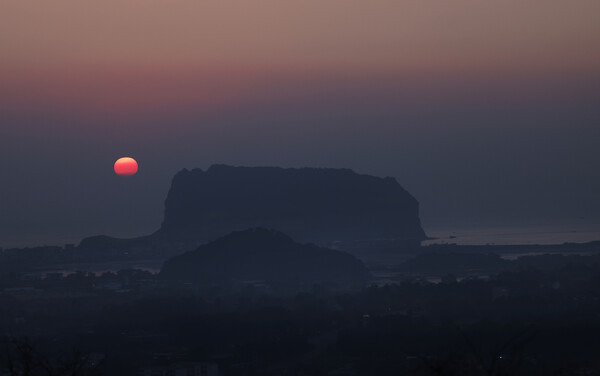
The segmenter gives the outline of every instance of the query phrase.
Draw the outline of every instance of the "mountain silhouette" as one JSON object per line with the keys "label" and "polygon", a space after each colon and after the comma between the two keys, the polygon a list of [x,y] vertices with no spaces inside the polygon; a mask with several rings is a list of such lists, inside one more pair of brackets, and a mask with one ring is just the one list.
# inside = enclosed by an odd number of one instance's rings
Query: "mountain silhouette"
{"label": "mountain silhouette", "polygon": [[302,285],[318,283],[330,283],[353,284],[366,282],[368,273],[363,263],[353,256],[345,252],[324,248],[311,244],[300,244],[295,242],[288,236],[278,231],[261,228],[256,228],[233,233],[166,261],[161,269],[160,277],[166,281],[197,283],[225,283],[235,281],[254,281],[258,280],[279,285]]}
{"label": "mountain silhouette", "polygon": [[164,220],[157,236],[177,240],[195,240],[210,241],[233,231],[256,227],[261,227],[277,229],[300,241],[330,244],[334,241],[349,241],[383,239],[398,239],[418,243],[426,238],[418,216],[418,202],[391,177],[382,178],[358,174],[348,169],[310,168],[288,169],[273,167],[235,167],[223,165],[213,165],[207,170],[195,169],[190,171],[185,169],[174,176],[165,204]]}
{"label": "mountain silhouette", "polygon": [[337,248],[352,251],[354,244],[366,244],[365,249],[370,250],[380,247],[380,241],[391,244],[393,248],[418,246],[426,237],[420,223],[418,202],[391,177],[382,178],[358,174],[348,169],[310,168],[288,169],[273,167],[235,167],[223,165],[214,165],[205,171],[198,169],[181,171],[175,175],[165,202],[164,219],[160,229],[152,234],[131,239],[119,239],[108,236],[95,236],[83,239],[77,248],[79,258],[114,259],[167,258],[196,248],[201,245],[236,231],[262,227],[278,230],[303,243],[313,243],[330,247],[335,243]]}

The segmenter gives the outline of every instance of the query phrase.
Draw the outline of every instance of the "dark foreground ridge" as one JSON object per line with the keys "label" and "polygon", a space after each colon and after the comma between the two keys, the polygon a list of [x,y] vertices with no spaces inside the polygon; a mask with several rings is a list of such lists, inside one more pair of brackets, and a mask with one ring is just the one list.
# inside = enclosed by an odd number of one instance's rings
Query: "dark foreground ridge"
{"label": "dark foreground ridge", "polygon": [[160,278],[174,282],[209,284],[218,284],[243,283],[249,281],[261,281],[271,285],[302,285],[311,286],[316,283],[334,283],[340,285],[362,285],[367,281],[368,273],[363,263],[351,255],[344,252],[323,248],[310,244],[298,244],[281,232],[261,228],[257,228],[233,233],[207,244],[201,246],[197,249],[172,258],[166,261],[160,273]]}
{"label": "dark foreground ridge", "polygon": [[[520,257],[512,262],[484,252],[498,247],[440,247],[405,261],[381,260],[385,268],[367,288],[343,290],[322,283],[307,289],[288,289],[247,281],[232,287],[230,283],[172,283],[164,279],[169,268],[170,278],[199,281],[209,276],[220,278],[225,273],[242,278],[253,278],[261,267],[260,255],[283,253],[293,258],[296,247],[303,247],[281,233],[267,230],[249,230],[229,235],[166,263],[164,276],[133,268],[101,273],[50,273],[35,279],[30,273],[0,272],[0,375],[79,375],[83,376],[190,375],[222,376],[329,375],[501,376],[600,375],[600,242],[549,248],[556,254]],[[284,280],[299,267],[295,265],[275,264]],[[337,253],[337,268],[353,265],[347,255]],[[429,281],[432,276],[441,276],[436,284]],[[557,254],[559,247],[569,255]],[[224,264],[228,271],[215,269]]]}
{"label": "dark foreground ridge", "polygon": [[393,177],[382,178],[358,174],[348,169],[313,168],[289,169],[273,167],[235,167],[223,165],[213,165],[206,171],[199,169],[181,171],[174,177],[165,205],[164,221],[156,236],[169,239],[210,241],[231,232],[256,227],[274,228],[287,234],[298,241],[328,244],[334,241],[356,241],[382,239],[394,239],[417,245],[426,238],[420,223],[418,201],[397,183]]}

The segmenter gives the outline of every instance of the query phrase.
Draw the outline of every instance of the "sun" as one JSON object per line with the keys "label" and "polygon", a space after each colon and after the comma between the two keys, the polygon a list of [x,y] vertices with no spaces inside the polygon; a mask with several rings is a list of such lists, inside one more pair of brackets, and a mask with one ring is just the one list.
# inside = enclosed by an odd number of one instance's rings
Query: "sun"
{"label": "sun", "polygon": [[136,160],[130,157],[120,157],[114,164],[114,170],[117,175],[124,176],[131,176],[136,174],[138,170],[138,164]]}

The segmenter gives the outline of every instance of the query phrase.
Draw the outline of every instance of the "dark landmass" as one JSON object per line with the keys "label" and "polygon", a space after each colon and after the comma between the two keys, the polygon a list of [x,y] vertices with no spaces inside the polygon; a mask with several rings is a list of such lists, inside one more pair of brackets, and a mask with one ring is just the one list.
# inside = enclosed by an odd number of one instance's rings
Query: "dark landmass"
{"label": "dark landmass", "polygon": [[514,245],[470,245],[446,244],[433,244],[421,248],[430,251],[450,252],[459,250],[462,253],[486,253],[507,254],[516,253],[520,254],[529,253],[536,253],[541,251],[550,252],[577,252],[594,251],[600,249],[600,241],[593,241],[584,243],[569,243],[544,245],[536,244]]}
{"label": "dark landmass", "polygon": [[439,281],[446,277],[459,278],[477,277],[484,278],[506,271],[518,271],[535,269],[547,271],[566,265],[583,266],[590,264],[600,263],[600,241],[577,244],[571,243],[560,245],[464,246],[456,245],[441,245],[422,247],[420,251],[409,256],[385,253],[379,254],[379,258],[366,254],[361,258],[374,276],[379,276],[377,283],[397,281],[420,276]]}
{"label": "dark landmass", "polygon": [[582,266],[588,263],[600,264],[600,247],[597,247],[587,255],[571,254],[547,253],[534,256],[524,255],[513,260],[503,258],[499,255],[494,253],[441,252],[425,252],[411,259],[400,265],[399,269],[406,272],[438,274],[446,272],[466,274],[488,274],[502,271],[531,269],[550,270],[562,265],[573,265]]}
{"label": "dark landmass", "polygon": [[[581,244],[500,246],[418,245],[425,237],[418,220],[418,203],[394,181],[355,174],[351,170],[212,167],[207,171],[181,171],[174,180],[166,204],[164,225],[155,234],[129,240],[100,236],[85,238],[78,246],[0,249],[0,375],[201,375],[206,376],[307,375],[600,375],[600,241]],[[164,264],[160,274],[130,267],[147,260]],[[122,269],[95,273],[81,270],[104,263],[114,263]],[[276,230],[246,228],[265,225],[290,232],[292,238]],[[330,247],[293,242],[296,238],[303,242],[313,241]]]}
{"label": "dark landmass", "polygon": [[324,248],[311,244],[299,244],[283,233],[267,229],[257,228],[233,233],[202,246],[197,249],[172,258],[166,261],[160,272],[161,279],[173,282],[204,284],[228,284],[246,281],[264,282],[272,286],[310,286],[320,283],[331,283],[344,286],[351,285],[363,286],[368,278],[368,272],[363,263],[348,253]]}
{"label": "dark landmass", "polygon": [[286,169],[274,167],[235,167],[223,165],[213,165],[207,170],[183,170],[174,177],[165,204],[165,214],[162,226],[154,236],[177,240],[188,239],[210,241],[234,231],[257,227],[271,228],[284,232],[298,241],[328,245],[334,241],[350,241],[384,239],[397,239],[416,246],[426,237],[419,220],[419,206],[417,200],[401,187],[394,178],[381,178],[358,174],[348,169],[306,168],[296,169]]}
{"label": "dark landmass", "polygon": [[[520,260],[503,262],[509,269],[486,275],[473,275],[460,280],[448,277],[440,283],[428,283],[424,278],[429,272],[415,274],[395,283],[343,292],[332,289],[325,284],[316,284],[310,290],[293,294],[278,294],[275,289],[249,281],[242,286],[168,283],[159,275],[137,270],[126,270],[98,275],[83,272],[66,275],[55,273],[42,278],[15,273],[0,275],[0,339],[4,348],[0,355],[0,372],[10,375],[43,365],[54,373],[30,372],[31,375],[64,374],[76,375],[195,374],[190,369],[210,375],[523,375],[597,375],[600,371],[600,315],[600,263],[597,255],[556,255],[530,257],[527,267],[512,269]],[[449,273],[455,267],[450,263],[447,270],[438,265],[440,273]],[[463,261],[482,254],[470,253]],[[8,372],[10,364],[16,373]]]}
{"label": "dark landmass", "polygon": [[[170,243],[164,247],[146,237],[133,239],[118,239],[106,236],[85,238],[80,246],[50,246],[23,248],[0,249],[0,272],[16,271],[21,272],[58,268],[62,265],[79,264],[118,263],[124,266],[132,266],[141,261],[147,261],[159,265],[169,258],[197,248],[200,243],[191,248],[191,243]],[[422,254],[426,257],[434,257],[428,254],[455,254],[488,255],[551,254],[586,254],[600,251],[600,241],[584,243],[568,243],[557,245],[458,245],[454,244],[432,245],[420,247],[406,247],[387,241],[359,242],[347,243],[343,250],[356,256],[368,265],[387,264],[394,267],[414,256]]]}
{"label": "dark landmass", "polygon": [[[348,169],[303,168],[299,169],[286,169],[274,167],[235,167],[223,165],[213,165],[206,171],[196,169],[189,171],[185,169],[175,175],[165,203],[165,214],[161,228],[153,234],[136,238],[122,239],[102,235],[85,238],[77,246],[61,247],[34,247],[19,251],[12,249],[1,253],[0,258],[10,259],[9,264],[62,263],[119,261],[124,260],[165,260],[235,231],[259,227],[277,229],[304,243],[312,243],[344,250],[360,245],[360,250],[377,248],[394,249],[415,249],[426,236],[420,224],[418,202],[391,177],[381,178],[358,174]],[[25,255],[45,253],[40,259]]]}

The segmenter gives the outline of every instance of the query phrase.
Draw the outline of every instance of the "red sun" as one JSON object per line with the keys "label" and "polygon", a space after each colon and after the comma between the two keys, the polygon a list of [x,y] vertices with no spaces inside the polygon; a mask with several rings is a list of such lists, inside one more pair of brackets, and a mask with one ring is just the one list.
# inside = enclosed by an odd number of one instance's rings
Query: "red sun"
{"label": "red sun", "polygon": [[126,176],[130,176],[136,174],[138,170],[138,164],[134,158],[128,157],[122,157],[117,160],[114,164],[114,170],[117,175]]}

